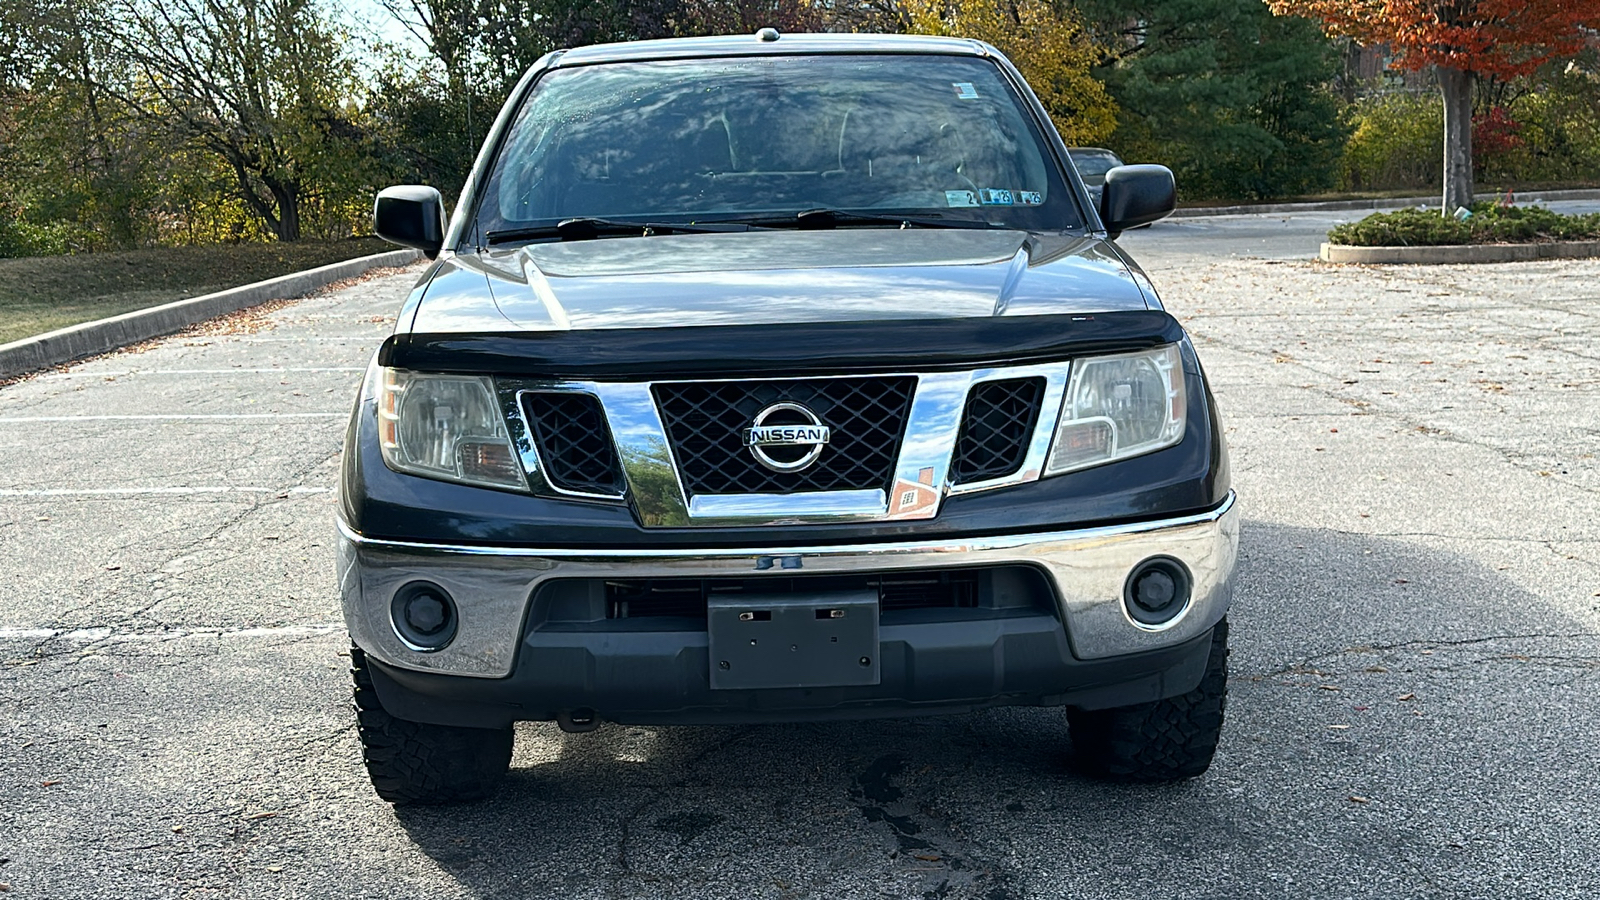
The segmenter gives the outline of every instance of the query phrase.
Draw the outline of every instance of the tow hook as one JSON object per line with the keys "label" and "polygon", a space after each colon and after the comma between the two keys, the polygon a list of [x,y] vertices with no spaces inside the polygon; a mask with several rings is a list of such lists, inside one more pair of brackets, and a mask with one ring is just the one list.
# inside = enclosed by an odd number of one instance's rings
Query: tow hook
{"label": "tow hook", "polygon": [[600,726],[601,720],[593,709],[585,708],[581,708],[573,710],[563,710],[557,713],[556,721],[561,730],[568,733],[581,733],[593,731]]}

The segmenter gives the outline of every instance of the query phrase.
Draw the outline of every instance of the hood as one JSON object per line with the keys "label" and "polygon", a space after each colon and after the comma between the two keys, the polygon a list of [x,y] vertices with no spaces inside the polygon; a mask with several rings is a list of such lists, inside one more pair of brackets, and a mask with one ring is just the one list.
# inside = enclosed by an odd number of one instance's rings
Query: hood
{"label": "hood", "polygon": [[1102,239],[1008,231],[844,228],[812,231],[773,231],[624,238],[538,244],[446,259],[433,275],[409,330],[415,333],[497,332],[854,322],[1076,314],[1148,309],[1136,275]]}

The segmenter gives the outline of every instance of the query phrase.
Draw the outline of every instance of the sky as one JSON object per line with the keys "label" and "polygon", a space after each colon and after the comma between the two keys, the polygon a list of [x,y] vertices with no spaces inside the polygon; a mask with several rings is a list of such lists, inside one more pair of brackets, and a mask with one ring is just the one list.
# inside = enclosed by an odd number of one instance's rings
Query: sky
{"label": "sky", "polygon": [[418,40],[376,0],[335,0],[328,5],[332,14],[349,29],[364,58],[373,59],[373,46],[380,41],[400,46],[418,55],[425,55],[427,47]]}

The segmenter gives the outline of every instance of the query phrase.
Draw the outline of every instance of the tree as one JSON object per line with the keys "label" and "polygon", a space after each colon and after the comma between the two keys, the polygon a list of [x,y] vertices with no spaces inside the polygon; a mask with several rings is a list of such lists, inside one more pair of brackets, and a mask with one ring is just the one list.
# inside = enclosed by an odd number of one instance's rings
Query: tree
{"label": "tree", "polygon": [[972,38],[993,44],[1015,63],[1050,115],[1065,142],[1071,145],[1100,143],[1116,128],[1116,106],[1101,82],[1090,75],[1090,69],[1103,53],[1086,29],[1081,18],[1069,8],[1056,9],[1046,0],[902,0],[901,9],[908,32]]}
{"label": "tree", "polygon": [[1339,119],[1340,103],[1329,87],[1339,72],[1338,49],[1307,20],[1275,18],[1260,0],[1078,0],[1104,52],[1093,74],[1104,80],[1119,109],[1115,148],[1128,161],[1164,163],[1173,169],[1185,198],[1254,199],[1309,193],[1331,187],[1337,174],[1334,164],[1347,131]]}
{"label": "tree", "polygon": [[1363,44],[1388,44],[1396,54],[1395,66],[1415,70],[1434,66],[1444,100],[1443,214],[1447,215],[1473,201],[1472,114],[1474,79],[1484,75],[1510,78],[1530,74],[1547,60],[1577,54],[1600,25],[1600,4],[1593,0],[1267,0],[1274,13],[1320,19],[1329,34],[1349,37]]}
{"label": "tree", "polygon": [[115,96],[145,122],[164,128],[166,139],[216,155],[233,174],[238,195],[280,241],[299,241],[302,231],[302,206],[315,185],[339,184],[347,172],[329,173],[330,164],[349,161],[348,145],[362,137],[348,104],[355,88],[354,69],[342,51],[342,43],[323,18],[314,0],[107,0],[108,15],[99,22],[98,34],[121,73],[116,83]]}
{"label": "tree", "polygon": [[98,0],[13,0],[0,6],[0,100],[5,110],[0,122],[0,195],[12,209],[14,226],[49,239],[23,242],[42,252],[136,246],[151,238],[150,213],[160,184],[165,155],[123,105],[103,87],[109,65],[105,46],[89,26],[104,12]]}

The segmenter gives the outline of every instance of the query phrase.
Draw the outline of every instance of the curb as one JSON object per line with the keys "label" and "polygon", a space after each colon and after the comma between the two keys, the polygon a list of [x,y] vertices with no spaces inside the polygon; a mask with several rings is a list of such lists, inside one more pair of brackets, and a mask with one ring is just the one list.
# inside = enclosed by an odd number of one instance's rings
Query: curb
{"label": "curb", "polygon": [[[1439,195],[1425,197],[1361,199],[1357,200],[1265,204],[1212,207],[1178,208],[1170,216],[1176,218],[1284,212],[1387,209],[1436,204],[1441,200]],[[1551,191],[1534,191],[1513,194],[1517,202],[1550,202],[1566,200],[1589,200],[1600,199],[1600,189],[1575,189]],[[1502,192],[1475,193],[1475,200],[1494,200],[1504,196]]]}
{"label": "curb", "polygon": [[1324,262],[1353,264],[1435,264],[1490,263],[1552,259],[1600,257],[1600,241],[1571,241],[1556,243],[1410,246],[1379,247],[1322,244],[1319,256]]}
{"label": "curb", "polygon": [[405,266],[422,256],[415,250],[397,250],[361,257],[213,293],[71,326],[0,345],[0,380],[113,350],[148,339],[170,334],[194,324],[272,300],[300,297],[336,281],[358,276],[373,268]]}

